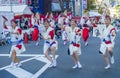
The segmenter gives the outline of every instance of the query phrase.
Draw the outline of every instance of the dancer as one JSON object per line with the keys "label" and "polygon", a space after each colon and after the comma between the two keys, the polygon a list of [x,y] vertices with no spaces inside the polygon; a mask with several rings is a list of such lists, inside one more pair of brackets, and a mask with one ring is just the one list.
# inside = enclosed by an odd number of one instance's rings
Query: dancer
{"label": "dancer", "polygon": [[[79,61],[79,56],[81,53],[81,47],[80,42],[81,34],[81,30],[76,26],[77,24],[76,25],[77,22],[76,21],[72,19],[71,23],[71,27],[65,27],[65,31],[67,32],[69,41],[70,43],[69,48],[70,54],[72,57],[74,61],[75,65],[72,67],[73,69],[78,68],[82,68],[82,66]],[[63,28],[62,26],[61,28]]]}
{"label": "dancer", "polygon": [[[45,20],[44,23],[45,30],[42,34],[41,32],[42,36],[42,38],[43,38],[45,42],[44,43],[44,49],[43,47],[44,53],[46,57],[51,63],[49,67],[56,67],[57,63],[56,64],[55,54],[56,56],[57,46],[58,44],[56,40],[55,41],[55,36],[54,29],[50,27],[50,24],[48,20]],[[49,54],[50,50],[52,53],[52,58]]]}
{"label": "dancer", "polygon": [[40,22],[40,17],[39,13],[36,13],[35,17],[34,15],[34,21],[33,26],[34,24],[34,29],[32,35],[32,40],[36,42],[36,46],[40,45],[39,44],[39,32],[40,34],[39,30]]}
{"label": "dancer", "polygon": [[17,54],[23,53],[25,50],[25,48],[23,44],[23,39],[22,30],[18,27],[17,26],[17,21],[15,19],[11,20],[11,26],[12,26],[10,30],[8,26],[7,27],[5,23],[7,22],[6,18],[7,19],[6,17],[2,17],[4,18],[3,27],[5,29],[9,29],[10,31],[12,46],[10,52],[10,57],[12,57],[12,61],[10,65],[11,66],[17,66],[17,67],[21,66],[21,62],[19,60],[17,56]]}
{"label": "dancer", "polygon": [[109,69],[111,66],[107,55],[106,51],[108,51],[111,57],[111,64],[114,64],[114,61],[113,50],[115,42],[114,42],[116,34],[116,30],[115,29],[111,24],[111,20],[110,16],[106,15],[105,18],[105,26],[102,33],[103,33],[105,34],[101,34],[100,39],[101,37],[102,42],[101,43],[100,49],[100,53],[102,53],[104,58],[107,65],[105,68],[105,69]]}

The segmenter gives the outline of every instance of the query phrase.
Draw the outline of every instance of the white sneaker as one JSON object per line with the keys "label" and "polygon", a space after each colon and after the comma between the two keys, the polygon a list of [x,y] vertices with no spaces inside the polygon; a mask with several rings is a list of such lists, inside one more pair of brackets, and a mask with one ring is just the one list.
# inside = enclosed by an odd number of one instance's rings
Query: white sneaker
{"label": "white sneaker", "polygon": [[88,46],[88,42],[87,43],[86,41],[85,46]]}
{"label": "white sneaker", "polygon": [[53,63],[52,62],[49,66],[49,68],[53,67]]}
{"label": "white sneaker", "polygon": [[114,56],[112,56],[111,59],[111,64],[114,64]]}
{"label": "white sneaker", "polygon": [[105,68],[106,69],[111,69],[109,68],[111,67],[109,63]]}
{"label": "white sneaker", "polygon": [[72,68],[75,69],[78,67],[76,63]]}
{"label": "white sneaker", "polygon": [[9,67],[14,68],[16,68],[16,65],[13,61],[9,66]]}
{"label": "white sneaker", "polygon": [[16,66],[16,67],[20,67],[22,64],[21,63],[17,63]]}
{"label": "white sneaker", "polygon": [[78,68],[82,68],[82,65],[80,63],[79,61],[77,65],[78,65]]}
{"label": "white sneaker", "polygon": [[13,63],[12,61],[10,65],[8,66],[13,67],[15,66],[15,65],[14,61]]}
{"label": "white sneaker", "polygon": [[53,60],[53,67],[56,67],[57,65],[57,64],[56,60]]}
{"label": "white sneaker", "polygon": [[36,46],[40,45],[39,44],[39,42],[36,42]]}

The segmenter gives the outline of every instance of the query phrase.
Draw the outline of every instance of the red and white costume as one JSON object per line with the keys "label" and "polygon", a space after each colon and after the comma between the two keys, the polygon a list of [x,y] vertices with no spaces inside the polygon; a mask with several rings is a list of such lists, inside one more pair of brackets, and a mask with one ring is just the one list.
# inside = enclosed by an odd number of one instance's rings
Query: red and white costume
{"label": "red and white costume", "polygon": [[82,30],[82,36],[85,43],[86,43],[89,37],[89,25],[87,24],[85,25],[84,23]]}
{"label": "red and white costume", "polygon": [[114,47],[115,41],[114,43],[115,35],[113,38],[112,33],[113,31],[117,31],[116,30],[112,25],[108,26],[108,28],[105,27],[107,26],[105,26],[103,31],[100,37],[101,38],[101,42],[100,51],[101,52],[104,54],[105,54],[107,48],[112,47]]}
{"label": "red and white costume", "polygon": [[64,28],[62,30],[62,40],[66,42],[67,40],[68,42],[68,35],[66,31],[65,30],[66,27],[68,27],[68,25],[63,25]]}
{"label": "red and white costume", "polygon": [[56,47],[56,51],[58,47],[58,44],[56,40],[55,41],[55,36],[54,29],[50,27],[46,30],[45,29],[43,33],[41,33],[43,37],[47,39],[50,38],[49,40],[45,40],[44,44],[44,48],[43,50],[44,54],[50,47]]}
{"label": "red and white costume", "polygon": [[50,25],[52,28],[55,28],[55,21],[52,19],[51,18]]}
{"label": "red and white costume", "polygon": [[98,28],[96,24],[93,22],[92,21],[93,31],[93,37],[96,37],[97,35]]}
{"label": "red and white costume", "polygon": [[34,16],[33,22],[34,30],[33,28],[32,39],[34,41],[38,41],[39,35],[40,31],[39,33],[40,20],[40,19],[36,17],[36,19]]}
{"label": "red and white costume", "polygon": [[69,41],[70,41],[69,49],[70,51],[70,55],[73,55],[74,52],[77,52],[79,56],[81,53],[80,42],[81,34],[80,36],[81,30],[77,27],[75,27],[73,31],[71,27],[66,27],[65,30],[67,32]]}
{"label": "red and white costume", "polygon": [[[26,49],[25,48],[23,44],[23,37],[22,30],[18,27],[17,26],[14,30],[13,28],[9,30],[12,30],[9,32],[14,32],[12,33],[17,32],[20,34],[10,34],[12,45],[10,52],[10,57],[11,55],[13,50],[15,50],[17,54],[23,53]],[[4,26],[4,29],[8,29],[8,27],[6,26]]]}
{"label": "red and white costume", "polygon": [[65,24],[67,24],[68,26],[69,22],[69,16],[66,16],[65,19]]}

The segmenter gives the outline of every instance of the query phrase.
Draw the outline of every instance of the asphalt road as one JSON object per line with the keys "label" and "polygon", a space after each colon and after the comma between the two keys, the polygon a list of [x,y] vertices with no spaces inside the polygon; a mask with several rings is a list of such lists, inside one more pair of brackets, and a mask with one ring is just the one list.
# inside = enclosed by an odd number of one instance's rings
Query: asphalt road
{"label": "asphalt road", "polygon": [[79,59],[83,67],[82,69],[72,69],[72,67],[74,64],[74,63],[71,57],[67,54],[67,50],[68,46],[63,45],[63,41],[61,39],[57,39],[59,44],[59,47],[57,53],[58,57],[57,58],[57,67],[55,68],[48,68],[48,62],[43,55],[43,40],[40,41],[40,45],[39,46],[35,46],[35,42],[31,41],[29,41],[26,45],[25,43],[26,51],[20,56],[19,57],[22,62],[23,62],[21,67],[19,68],[9,68],[5,66],[8,66],[10,64],[11,60],[8,56],[10,47],[10,45],[6,46],[1,46],[0,49],[0,78],[36,78],[36,77],[39,78],[120,78],[120,40],[120,32],[118,32],[117,35],[115,42],[116,42],[114,50],[115,64],[111,66],[111,69],[105,70],[104,68],[106,65],[104,61],[103,57],[100,53],[99,55],[100,40],[101,39],[97,38],[90,37],[88,41],[88,46],[84,46],[83,40],[81,38],[81,44],[82,54]]}

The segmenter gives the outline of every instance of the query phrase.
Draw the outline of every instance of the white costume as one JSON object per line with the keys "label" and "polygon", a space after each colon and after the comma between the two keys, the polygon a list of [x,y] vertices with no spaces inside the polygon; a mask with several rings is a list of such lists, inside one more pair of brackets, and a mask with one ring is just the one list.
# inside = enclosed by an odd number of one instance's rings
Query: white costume
{"label": "white costume", "polygon": [[44,52],[44,53],[51,47],[56,47],[56,51],[57,50],[58,44],[56,40],[55,41],[55,36],[54,29],[50,27],[48,29],[43,31],[43,33],[41,33],[43,37],[47,39],[47,38],[51,38],[49,40],[45,40],[44,45],[44,50],[43,48]]}
{"label": "white costume", "polygon": [[93,29],[93,37],[97,37],[98,33],[99,30],[97,25],[94,23],[92,23]]}
{"label": "white costume", "polygon": [[65,23],[68,24],[69,24],[69,17],[68,15],[65,19]]}
{"label": "white costume", "polygon": [[65,30],[66,27],[69,27],[67,25],[63,25],[64,27],[64,29],[62,31],[62,40],[64,41],[68,41],[68,35],[66,31]]}
{"label": "white costume", "polygon": [[102,41],[101,40],[100,53],[101,51],[104,55],[105,53],[107,48],[112,47],[114,47],[115,42],[114,44],[115,35],[114,38],[111,33],[114,31],[116,31],[114,27],[111,25],[109,25],[107,29],[105,25],[105,29],[104,27],[102,34],[100,37]]}
{"label": "white costume", "polygon": [[[13,28],[9,30],[11,31],[9,32],[14,32],[12,33],[17,32],[20,34],[10,34],[11,42],[12,42],[12,46],[10,52],[10,57],[11,55],[13,50],[15,50],[17,54],[23,53],[26,49],[25,48],[23,44],[23,37],[22,30],[18,27],[17,26],[14,30]],[[5,28],[5,29],[9,29],[6,25]]]}
{"label": "white costume", "polygon": [[81,54],[80,41],[81,35],[77,34],[81,32],[81,30],[77,27],[73,28],[75,29],[73,31],[71,27],[66,27],[65,30],[67,32],[69,41],[70,41],[69,49],[70,51],[70,55],[73,55],[74,52],[77,52],[79,56]]}
{"label": "white costume", "polygon": [[55,22],[52,18],[51,20],[50,25],[52,28],[55,28]]}

